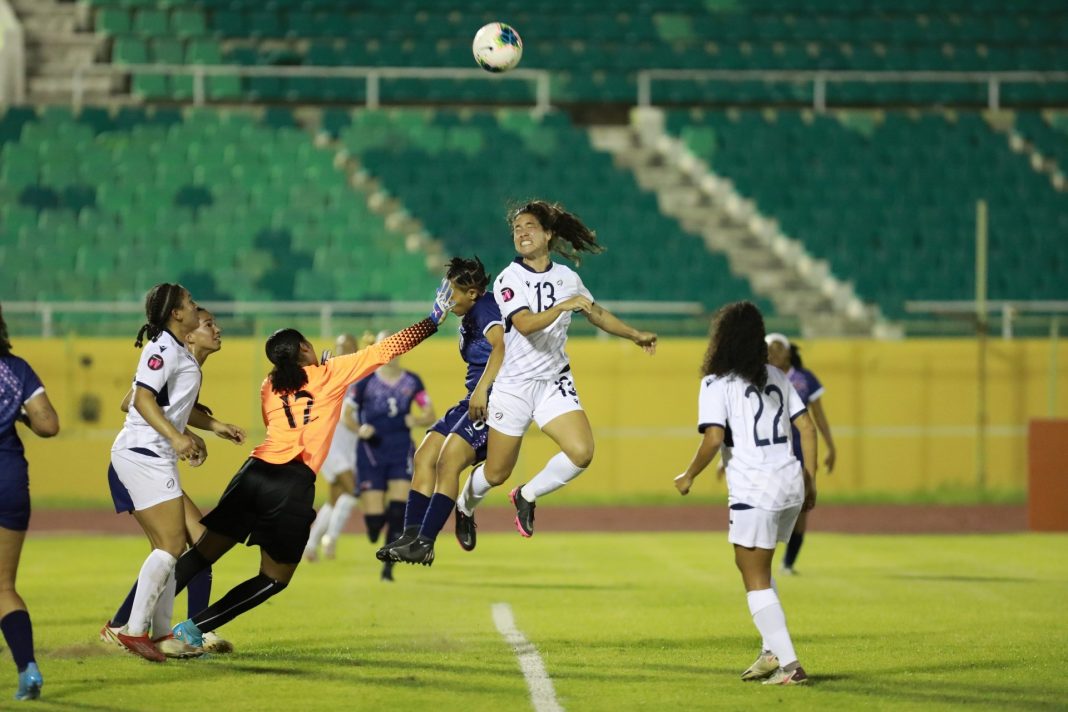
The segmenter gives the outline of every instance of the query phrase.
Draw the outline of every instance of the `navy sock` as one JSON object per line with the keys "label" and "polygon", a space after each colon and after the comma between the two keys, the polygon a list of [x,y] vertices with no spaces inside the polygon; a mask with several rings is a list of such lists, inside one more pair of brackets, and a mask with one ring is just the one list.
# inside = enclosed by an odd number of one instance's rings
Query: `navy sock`
{"label": "navy sock", "polygon": [[783,562],[783,566],[787,568],[792,568],[796,560],[802,546],[804,539],[804,533],[795,531],[791,536],[786,548]]}
{"label": "navy sock", "polygon": [[389,501],[386,515],[387,523],[386,543],[390,544],[401,536],[404,528],[405,510],[405,502],[399,501]]}
{"label": "navy sock", "polygon": [[128,622],[131,614],[134,597],[137,589],[137,582],[136,579],[126,598],[109,622],[109,625],[113,627],[120,627],[125,626]]}
{"label": "navy sock", "polygon": [[405,531],[413,527],[417,528],[421,525],[431,501],[431,498],[413,489],[409,491],[405,513],[404,525]]}
{"label": "navy sock", "polygon": [[430,504],[419,533],[420,537],[434,542],[439,533],[445,525],[455,506],[455,501],[444,494],[435,493],[431,499]]}
{"label": "navy sock", "polygon": [[0,619],[0,628],[14,659],[18,672],[23,672],[29,663],[35,662],[32,627],[30,617],[27,610],[15,610]]}
{"label": "navy sock", "polygon": [[368,539],[373,543],[377,543],[382,529],[385,524],[386,518],[384,514],[369,515],[365,513],[364,518]]}
{"label": "navy sock", "polygon": [[212,582],[212,568],[209,566],[201,570],[188,582],[187,591],[188,617],[192,618],[197,613],[209,607]]}
{"label": "navy sock", "polygon": [[174,594],[181,593],[193,578],[203,570],[211,567],[211,562],[206,559],[195,546],[191,546],[178,558],[178,562],[174,567]]}
{"label": "navy sock", "polygon": [[257,606],[286,588],[287,584],[272,579],[262,574],[239,584],[232,589],[217,602],[192,617],[192,621],[202,633],[211,632],[243,613]]}

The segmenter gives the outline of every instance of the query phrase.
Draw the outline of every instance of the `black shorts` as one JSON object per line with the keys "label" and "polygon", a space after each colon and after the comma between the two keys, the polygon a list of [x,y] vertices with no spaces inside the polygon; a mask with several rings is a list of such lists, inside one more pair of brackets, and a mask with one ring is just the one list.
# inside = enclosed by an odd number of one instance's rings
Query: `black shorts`
{"label": "black shorts", "polygon": [[202,518],[201,523],[209,530],[252,546],[257,545],[278,563],[299,564],[316,513],[313,508],[315,475],[304,463],[296,460],[283,464],[274,464],[250,457],[231,481],[214,509]]}

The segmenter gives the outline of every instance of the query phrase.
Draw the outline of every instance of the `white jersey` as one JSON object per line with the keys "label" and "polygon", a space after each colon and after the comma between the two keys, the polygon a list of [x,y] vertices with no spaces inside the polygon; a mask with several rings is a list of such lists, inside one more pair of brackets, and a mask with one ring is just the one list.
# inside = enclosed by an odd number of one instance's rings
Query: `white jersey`
{"label": "white jersey", "polygon": [[[321,473],[328,477],[347,471],[352,472],[355,468],[355,460],[358,441],[356,433],[348,428],[344,422],[344,416],[338,420],[330,445],[327,456],[321,469]],[[355,401],[351,396],[352,392],[351,386],[345,398],[343,409],[349,407],[355,407]]]}
{"label": "white jersey", "polygon": [[[192,354],[169,331],[165,330],[143,347],[133,386],[148,389],[153,393],[164,415],[179,432],[184,432],[199,393],[202,377],[200,366]],[[112,450],[131,449],[137,448],[147,450],[163,459],[176,461],[177,457],[168,440],[151,426],[136,409],[132,401],[124,425],[113,445]]]}
{"label": "white jersey", "polygon": [[793,454],[791,446],[791,420],[805,412],[806,407],[784,373],[775,366],[767,365],[768,379],[763,391],[732,373],[726,376],[707,376],[702,379],[699,398],[699,431],[703,433],[710,426],[723,427],[728,435],[729,456],[726,460],[727,479],[730,504],[738,503],[772,511],[778,511],[802,504],[804,499],[804,487],[801,464]]}
{"label": "white jersey", "polygon": [[505,358],[495,383],[521,383],[529,381],[554,378],[567,369],[570,363],[564,349],[572,316],[572,312],[565,312],[546,328],[525,337],[511,323],[512,316],[525,309],[537,314],[569,298],[580,295],[593,301],[593,296],[585,287],[577,273],[564,265],[552,262],[544,272],[536,272],[524,264],[519,257],[496,278],[494,285],[494,296],[505,322]]}

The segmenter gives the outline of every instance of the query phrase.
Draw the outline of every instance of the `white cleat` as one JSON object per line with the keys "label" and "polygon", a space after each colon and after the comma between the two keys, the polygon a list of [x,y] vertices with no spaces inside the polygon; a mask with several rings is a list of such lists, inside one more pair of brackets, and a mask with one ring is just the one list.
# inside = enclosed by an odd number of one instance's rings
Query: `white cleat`
{"label": "white cleat", "polygon": [[173,633],[169,633],[152,641],[163,655],[169,658],[180,659],[187,659],[201,656],[205,652],[203,648],[195,647],[185,642],[174,637]]}
{"label": "white cleat", "polygon": [[770,677],[763,681],[762,685],[800,685],[808,683],[808,677],[802,667],[798,666],[793,670],[788,672],[779,667]]}
{"label": "white cleat", "polygon": [[116,646],[119,649],[125,650],[125,647],[118,638],[118,633],[122,631],[122,626],[111,626],[110,621],[101,629],[99,636],[101,641],[108,644]]}
{"label": "white cleat", "polygon": [[220,637],[213,632],[203,633],[203,651],[208,653],[225,654],[233,653],[234,647],[232,643]]}
{"label": "white cleat", "polygon": [[763,679],[770,676],[780,669],[778,657],[767,651],[763,651],[753,664],[740,676],[743,681],[751,681]]}

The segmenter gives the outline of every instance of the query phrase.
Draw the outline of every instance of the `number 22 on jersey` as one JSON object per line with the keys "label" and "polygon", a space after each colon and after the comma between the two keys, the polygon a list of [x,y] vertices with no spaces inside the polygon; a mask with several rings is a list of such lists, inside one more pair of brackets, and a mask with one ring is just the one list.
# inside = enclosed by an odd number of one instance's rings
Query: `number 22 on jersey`
{"label": "number 22 on jersey", "polygon": [[[785,398],[779,387],[773,384],[767,384],[762,393],[755,385],[750,385],[745,391],[745,397],[756,396],[757,400],[757,408],[754,416],[753,429],[754,444],[759,447],[764,447],[774,444],[782,444],[788,442],[788,436],[784,433],[780,433],[781,418],[784,410]],[[771,439],[760,437],[761,421],[765,411],[765,401],[763,394],[769,397],[774,396],[778,402],[778,407],[772,419],[771,426]]]}

